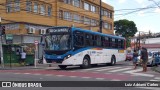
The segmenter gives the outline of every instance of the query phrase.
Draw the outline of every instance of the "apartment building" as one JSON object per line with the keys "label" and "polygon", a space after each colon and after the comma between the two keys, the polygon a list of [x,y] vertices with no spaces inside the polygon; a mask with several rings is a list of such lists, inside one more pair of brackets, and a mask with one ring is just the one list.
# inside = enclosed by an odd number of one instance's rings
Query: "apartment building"
{"label": "apartment building", "polygon": [[[67,26],[72,27],[72,26],[86,29],[95,31],[99,31],[99,24],[100,4],[100,0],[0,0],[0,16],[2,19],[2,26],[5,26],[6,32],[6,34],[12,34],[13,36],[13,43],[16,44],[33,44],[35,40],[41,41],[40,40],[40,36],[44,34],[45,34],[45,30],[49,27],[56,26]],[[114,11],[113,7],[105,3],[102,3],[102,11],[103,29],[103,33],[112,34],[113,34],[114,12]],[[5,38],[3,42],[4,44],[5,42]]]}

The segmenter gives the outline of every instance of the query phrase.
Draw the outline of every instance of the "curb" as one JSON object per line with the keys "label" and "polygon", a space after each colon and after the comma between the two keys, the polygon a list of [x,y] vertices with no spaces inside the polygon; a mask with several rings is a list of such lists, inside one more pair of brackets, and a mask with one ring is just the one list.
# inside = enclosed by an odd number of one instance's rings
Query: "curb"
{"label": "curb", "polygon": [[152,67],[151,69],[156,72],[160,73],[160,70],[156,70],[159,68],[160,68],[160,67]]}

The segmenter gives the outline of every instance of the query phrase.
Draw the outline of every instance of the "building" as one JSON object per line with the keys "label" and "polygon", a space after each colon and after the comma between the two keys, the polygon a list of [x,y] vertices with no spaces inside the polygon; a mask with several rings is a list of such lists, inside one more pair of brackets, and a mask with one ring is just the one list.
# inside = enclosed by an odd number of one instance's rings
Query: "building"
{"label": "building", "polygon": [[[54,26],[72,26],[91,30],[95,31],[99,31],[99,20],[100,4],[100,0],[0,0],[0,16],[2,19],[2,26],[5,26],[6,32],[6,34],[12,34],[13,36],[13,43],[16,44],[26,44],[24,45],[30,44],[30,47],[32,47],[35,40],[40,40],[40,36],[45,33],[46,28]],[[102,12],[103,18],[102,16],[103,24],[103,33],[112,34],[113,34],[113,26],[114,20],[113,15],[114,12],[113,7],[105,3],[102,3]],[[4,44],[7,41],[3,41]]]}

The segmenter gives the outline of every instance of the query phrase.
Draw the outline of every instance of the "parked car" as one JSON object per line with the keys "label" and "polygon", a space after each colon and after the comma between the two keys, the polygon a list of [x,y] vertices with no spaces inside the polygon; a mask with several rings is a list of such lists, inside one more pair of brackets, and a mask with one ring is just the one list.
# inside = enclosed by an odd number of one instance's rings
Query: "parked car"
{"label": "parked car", "polygon": [[[160,62],[160,54],[159,56],[155,54],[159,52],[151,51],[153,52],[148,52],[148,59],[147,66],[151,66],[151,67],[159,64]],[[140,56],[138,56],[138,60],[137,65],[141,65],[142,63],[142,59],[141,61]]]}
{"label": "parked car", "polygon": [[125,61],[129,60],[130,62],[133,58],[133,54],[131,53],[127,53],[126,56],[126,60]]}
{"label": "parked car", "polygon": [[158,53],[154,53],[155,63],[156,65],[160,64],[160,52],[156,52]]}

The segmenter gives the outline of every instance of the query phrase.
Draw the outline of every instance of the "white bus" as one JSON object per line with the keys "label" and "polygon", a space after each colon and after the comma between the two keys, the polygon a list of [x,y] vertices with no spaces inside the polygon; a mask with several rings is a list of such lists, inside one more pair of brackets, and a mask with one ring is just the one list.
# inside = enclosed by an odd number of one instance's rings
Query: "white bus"
{"label": "white bus", "polygon": [[118,62],[124,60],[125,60],[126,56],[125,50],[126,48],[126,42],[125,38],[117,36],[107,34],[103,34],[98,32],[94,32],[90,30],[85,30],[80,28],[70,27],[54,27],[52,28],[48,28],[45,35],[44,36],[45,49],[44,50],[44,57],[47,63],[57,63],[58,65],[61,69],[65,69],[68,66],[78,65],[82,68],[87,68],[91,66],[91,65],[95,65],[105,63],[110,63],[110,65],[115,65],[117,61]]}

